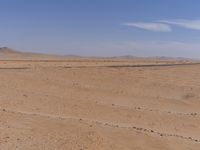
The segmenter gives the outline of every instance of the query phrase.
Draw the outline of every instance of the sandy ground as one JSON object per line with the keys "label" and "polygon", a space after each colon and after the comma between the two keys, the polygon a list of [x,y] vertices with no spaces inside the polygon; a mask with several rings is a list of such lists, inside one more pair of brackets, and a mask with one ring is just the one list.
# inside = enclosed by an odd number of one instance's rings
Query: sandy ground
{"label": "sandy ground", "polygon": [[[149,61],[89,60],[67,60],[63,61],[0,61],[0,150],[96,150],[200,150],[200,64],[186,65],[162,66],[159,64],[176,64],[181,62]],[[152,65],[142,67],[141,65]]]}

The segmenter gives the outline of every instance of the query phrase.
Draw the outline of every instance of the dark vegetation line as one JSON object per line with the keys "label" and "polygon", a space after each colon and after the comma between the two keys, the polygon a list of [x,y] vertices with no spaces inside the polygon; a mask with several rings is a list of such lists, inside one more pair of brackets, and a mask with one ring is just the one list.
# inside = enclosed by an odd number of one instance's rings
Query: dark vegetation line
{"label": "dark vegetation line", "polygon": [[105,67],[109,67],[114,68],[123,67],[156,67],[171,66],[181,66],[196,65],[200,65],[200,63],[184,63],[186,64],[182,63],[180,64],[153,64],[139,65],[122,65],[114,66],[116,65],[108,66]]}
{"label": "dark vegetation line", "polygon": [[[155,64],[139,65],[111,65],[105,66],[107,65],[103,66],[65,66],[62,68],[70,68],[68,69],[73,68],[133,68],[148,67],[168,67],[173,66],[171,67],[176,66],[185,66],[196,65],[200,65],[200,63],[189,63],[185,64]],[[0,67],[0,70],[7,70],[11,69],[9,70],[14,70],[14,69],[16,70],[31,69],[31,67]]]}
{"label": "dark vegetation line", "polygon": [[[17,60],[19,59],[13,60],[15,59],[11,60],[5,60],[1,59],[3,60],[0,59],[0,62],[95,62],[93,61],[98,62],[132,62],[132,60],[112,60],[104,59],[106,60],[102,59],[103,60],[99,59],[79,59],[79,60],[75,58],[76,59],[70,59],[72,60],[68,59],[64,60],[65,59],[60,59],[56,60],[55,58],[55,60],[51,59],[43,60],[37,59],[39,60],[30,60],[32,59],[28,60],[29,59],[25,60]],[[165,62],[167,61],[163,61],[161,62]]]}
{"label": "dark vegetation line", "polygon": [[0,68],[0,70],[17,70],[30,69],[29,67],[4,67]]}
{"label": "dark vegetation line", "polygon": [[105,66],[107,65],[103,66],[66,66],[63,68],[132,68],[147,67],[163,67],[178,66],[185,66],[196,65],[200,65],[200,63],[182,63],[180,64],[153,64],[137,65],[111,65]]}

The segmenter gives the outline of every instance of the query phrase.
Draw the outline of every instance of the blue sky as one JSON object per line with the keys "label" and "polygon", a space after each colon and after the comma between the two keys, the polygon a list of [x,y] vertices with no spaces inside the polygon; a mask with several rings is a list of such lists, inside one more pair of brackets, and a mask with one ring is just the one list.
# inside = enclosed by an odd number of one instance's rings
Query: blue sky
{"label": "blue sky", "polygon": [[164,56],[183,57],[200,58],[200,0],[110,0],[0,0],[0,46],[5,46],[20,50],[46,53],[65,54],[74,54],[88,56],[115,56],[124,55],[147,56]]}

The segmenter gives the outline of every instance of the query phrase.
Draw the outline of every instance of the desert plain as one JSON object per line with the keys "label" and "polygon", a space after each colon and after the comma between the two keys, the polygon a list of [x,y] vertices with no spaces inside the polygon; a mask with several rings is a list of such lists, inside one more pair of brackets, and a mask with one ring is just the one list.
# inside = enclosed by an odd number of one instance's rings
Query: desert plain
{"label": "desert plain", "polygon": [[200,66],[199,62],[193,61],[150,59],[103,58],[85,58],[71,57],[67,58],[51,57],[39,57],[28,54],[16,53],[9,50],[4,50],[0,62],[0,150],[108,150],[200,150]]}

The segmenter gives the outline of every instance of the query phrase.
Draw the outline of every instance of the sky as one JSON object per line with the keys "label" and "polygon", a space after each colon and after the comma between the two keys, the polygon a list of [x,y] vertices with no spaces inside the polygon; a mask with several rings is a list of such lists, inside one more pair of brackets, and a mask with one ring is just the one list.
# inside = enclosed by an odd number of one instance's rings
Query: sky
{"label": "sky", "polygon": [[0,0],[0,47],[9,47],[17,50],[46,53],[70,55],[95,56],[119,56],[123,55],[144,56],[188,57],[189,58],[200,58],[200,0]]}

